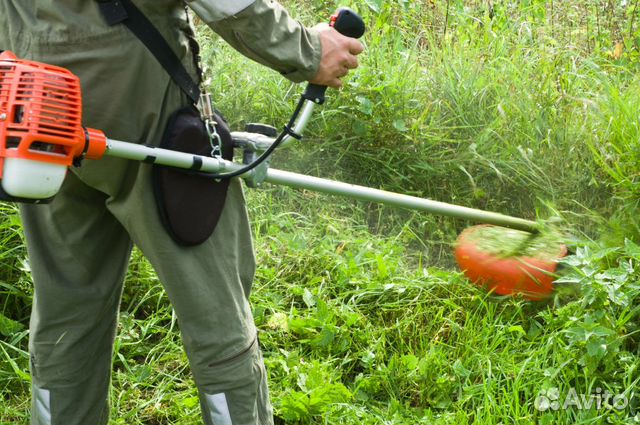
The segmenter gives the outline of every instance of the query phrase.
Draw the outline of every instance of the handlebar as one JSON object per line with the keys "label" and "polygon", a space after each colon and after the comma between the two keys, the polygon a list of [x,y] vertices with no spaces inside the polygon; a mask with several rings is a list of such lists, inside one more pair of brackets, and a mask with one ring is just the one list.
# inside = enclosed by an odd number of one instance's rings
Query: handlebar
{"label": "handlebar", "polygon": [[[345,36],[358,39],[365,33],[365,25],[363,19],[355,12],[349,8],[344,7],[339,9],[335,14],[331,16],[329,25]],[[304,99],[311,101],[317,104],[323,104],[325,100],[325,93],[328,87],[315,84],[309,83],[305,91],[302,95]]]}

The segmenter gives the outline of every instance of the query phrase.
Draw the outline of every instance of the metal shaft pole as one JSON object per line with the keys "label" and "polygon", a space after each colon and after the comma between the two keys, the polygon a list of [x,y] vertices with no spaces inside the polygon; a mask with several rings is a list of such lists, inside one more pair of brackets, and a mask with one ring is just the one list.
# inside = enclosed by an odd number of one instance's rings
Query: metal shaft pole
{"label": "metal shaft pole", "polygon": [[270,169],[265,181],[275,184],[299,188],[366,201],[379,203],[396,207],[465,219],[476,222],[491,224],[531,232],[536,232],[540,229],[536,222],[492,212],[485,211],[407,195],[399,194],[382,190],[298,174],[280,170]]}
{"label": "metal shaft pole", "polygon": [[[304,189],[402,208],[421,211],[464,219],[476,222],[491,224],[535,233],[538,229],[537,223],[527,220],[495,213],[397,193],[289,172],[275,169],[268,169],[265,181],[274,184]],[[110,156],[185,169],[215,173],[234,171],[243,167],[243,165],[220,159],[201,156],[108,139],[106,155]],[[255,170],[239,176],[245,178],[251,177]]]}

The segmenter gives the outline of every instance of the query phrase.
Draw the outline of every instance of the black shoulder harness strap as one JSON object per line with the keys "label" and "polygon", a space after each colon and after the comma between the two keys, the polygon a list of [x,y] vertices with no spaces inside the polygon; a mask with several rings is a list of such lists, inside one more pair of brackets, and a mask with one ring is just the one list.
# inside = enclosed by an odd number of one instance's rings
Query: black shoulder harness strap
{"label": "black shoulder harness strap", "polygon": [[112,26],[121,23],[125,25],[135,36],[139,38],[146,47],[155,57],[175,82],[191,100],[194,104],[198,103],[200,95],[199,86],[193,80],[177,56],[162,35],[148,18],[135,6],[131,0],[97,0],[101,12],[108,25]]}

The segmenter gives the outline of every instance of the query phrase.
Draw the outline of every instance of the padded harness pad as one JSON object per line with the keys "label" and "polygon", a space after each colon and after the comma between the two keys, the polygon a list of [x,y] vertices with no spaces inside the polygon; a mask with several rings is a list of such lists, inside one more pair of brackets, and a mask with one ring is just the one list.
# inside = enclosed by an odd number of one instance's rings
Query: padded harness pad
{"label": "padded harness pad", "polygon": [[[217,180],[199,174],[195,171],[177,169],[154,164],[152,172],[154,192],[161,219],[167,231],[178,244],[188,246],[198,245],[208,239],[215,229],[223,209],[229,184],[229,179]],[[205,126],[197,109],[193,106],[188,106],[175,112],[171,117],[165,130],[160,147],[166,149],[206,156],[211,156],[212,146]],[[216,129],[222,140],[222,155],[224,159],[233,160],[233,144],[228,125],[220,115],[216,114]]]}

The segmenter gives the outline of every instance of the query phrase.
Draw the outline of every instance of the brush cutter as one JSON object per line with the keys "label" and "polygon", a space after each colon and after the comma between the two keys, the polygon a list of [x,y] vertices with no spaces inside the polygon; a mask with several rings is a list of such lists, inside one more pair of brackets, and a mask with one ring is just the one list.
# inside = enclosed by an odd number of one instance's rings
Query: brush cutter
{"label": "brush cutter", "polygon": [[[290,122],[278,137],[275,128],[264,125],[250,125],[242,132],[232,132],[233,144],[243,151],[243,163],[228,161],[216,156],[201,156],[107,138],[102,131],[84,127],[82,123],[82,97],[78,78],[66,69],[37,62],[20,59],[6,50],[0,56],[0,198],[11,201],[37,203],[50,201],[60,189],[69,167],[85,160],[99,160],[103,155],[210,174],[214,179],[240,177],[252,188],[265,182],[437,214],[534,233],[538,231],[538,223],[529,220],[401,194],[269,168],[270,155],[276,147],[300,138],[317,104],[323,103],[325,87],[308,85]],[[508,260],[489,257],[475,249],[475,242],[468,242],[462,233],[456,254],[461,266],[475,282],[487,286],[501,294],[523,293],[531,299],[543,298],[552,291],[551,274],[555,269],[555,261],[533,263],[530,259],[517,258],[518,263],[500,264]],[[354,12],[344,10],[332,20],[337,29],[349,36],[360,37],[364,31],[364,24]]]}

